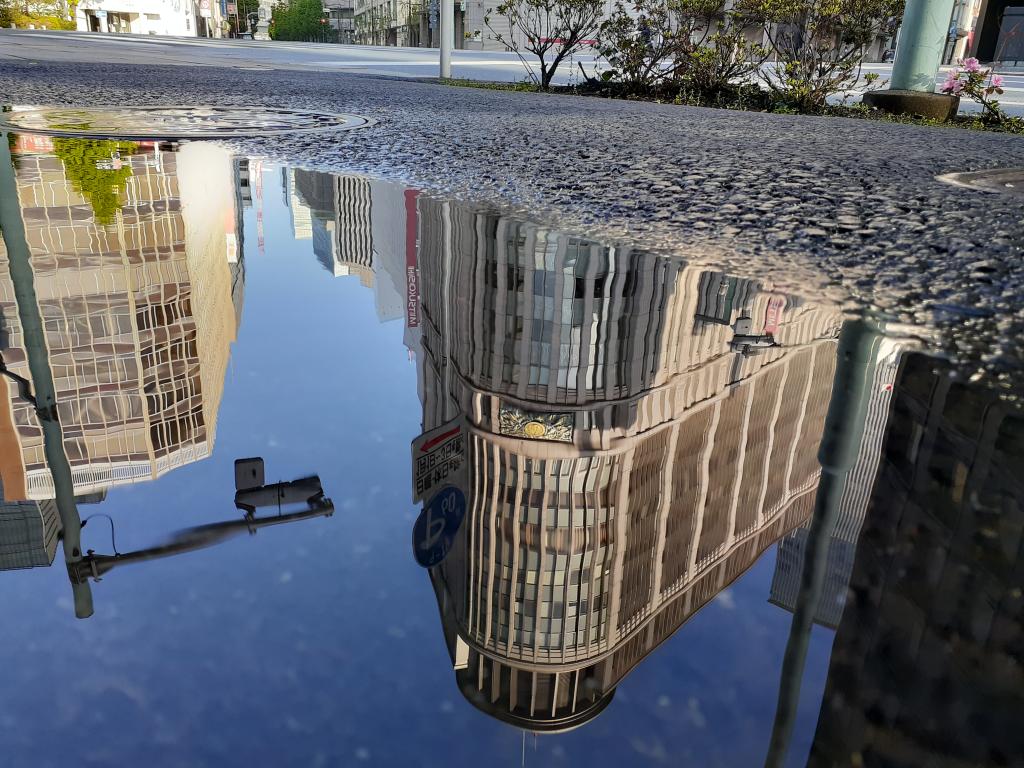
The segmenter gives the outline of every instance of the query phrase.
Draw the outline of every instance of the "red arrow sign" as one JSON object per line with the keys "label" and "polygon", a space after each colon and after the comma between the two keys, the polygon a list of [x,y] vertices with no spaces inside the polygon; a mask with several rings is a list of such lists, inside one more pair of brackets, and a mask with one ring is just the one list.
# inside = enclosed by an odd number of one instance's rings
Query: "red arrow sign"
{"label": "red arrow sign", "polygon": [[447,432],[437,436],[426,442],[421,447],[421,452],[427,452],[432,448],[446,441],[460,432],[460,427],[456,427]]}

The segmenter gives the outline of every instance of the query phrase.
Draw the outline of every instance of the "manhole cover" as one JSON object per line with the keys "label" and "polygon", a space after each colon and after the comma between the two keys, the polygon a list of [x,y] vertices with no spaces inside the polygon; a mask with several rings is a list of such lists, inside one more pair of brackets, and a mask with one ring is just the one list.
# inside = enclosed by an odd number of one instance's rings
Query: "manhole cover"
{"label": "manhole cover", "polygon": [[199,139],[260,136],[288,133],[358,128],[371,124],[370,120],[355,115],[323,113],[265,107],[177,107],[147,108],[137,107],[81,108],[52,107],[21,109],[0,113],[0,126],[9,130],[60,136],[85,136],[101,138],[139,140],[158,139]]}
{"label": "manhole cover", "polygon": [[1020,195],[1024,195],[1024,168],[1012,168],[1008,169],[995,169],[973,172],[950,173],[938,176],[938,180],[958,186],[991,192],[997,192]]}

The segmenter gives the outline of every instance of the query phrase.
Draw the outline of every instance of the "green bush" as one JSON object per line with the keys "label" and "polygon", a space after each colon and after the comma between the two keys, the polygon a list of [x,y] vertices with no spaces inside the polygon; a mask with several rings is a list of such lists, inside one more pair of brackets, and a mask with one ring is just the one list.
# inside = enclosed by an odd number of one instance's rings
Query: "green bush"
{"label": "green bush", "polygon": [[[905,0],[738,0],[737,8],[744,16],[761,24],[777,62],[775,66],[761,69],[761,80],[778,104],[804,112],[821,112],[829,97],[857,87],[864,51],[877,37],[894,35],[903,15]],[[877,78],[869,78],[868,86]]]}
{"label": "green bush", "polygon": [[271,37],[276,40],[297,41],[316,41],[324,39],[333,29],[324,23],[324,14],[322,0],[286,0],[273,7],[270,28]]}
{"label": "green bush", "polygon": [[726,9],[725,0],[630,0],[628,7],[619,1],[601,28],[599,51],[611,67],[600,74],[603,81],[620,84],[626,92],[638,95],[674,94],[677,101],[703,104],[735,99],[757,72],[767,54],[763,47],[747,40],[744,31],[749,22],[741,13]]}
{"label": "green bush", "polygon": [[[767,106],[800,112],[822,112],[830,97],[857,88],[864,51],[879,36],[894,35],[902,16],[905,0],[735,0],[618,0],[610,16],[601,27],[599,51],[610,66],[600,77],[615,95],[670,97],[681,103],[738,106]],[[870,74],[866,79],[869,88],[878,77]],[[750,39],[767,40],[766,46]]]}

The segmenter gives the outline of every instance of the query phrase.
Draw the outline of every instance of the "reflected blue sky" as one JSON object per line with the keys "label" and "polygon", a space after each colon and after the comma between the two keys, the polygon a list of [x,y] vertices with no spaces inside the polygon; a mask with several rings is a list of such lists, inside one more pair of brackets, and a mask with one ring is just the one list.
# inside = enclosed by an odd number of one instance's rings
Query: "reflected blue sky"
{"label": "reflected blue sky", "polygon": [[[409,442],[421,432],[422,408],[401,320],[379,323],[372,293],[354,277],[333,277],[316,260],[309,240],[294,240],[277,168],[264,169],[264,253],[257,249],[255,210],[245,210],[246,286],[241,327],[228,364],[213,454],[153,481],[111,489],[100,507],[82,506],[83,517],[99,510],[113,517],[120,551],[149,546],[177,529],[233,517],[233,461],[241,456],[264,456],[268,482],[317,472],[338,509],[334,517],[266,530],[203,551],[114,572],[93,587],[97,614],[89,621],[74,620],[64,566],[4,573],[0,579],[0,645],[8,650],[0,671],[0,739],[8,766],[107,765],[480,765],[754,765],[763,761],[775,708],[780,664],[792,615],[768,603],[775,548],[647,658],[618,687],[613,705],[585,727],[563,735],[534,737],[483,715],[466,703],[455,685],[430,581],[411,556],[410,531],[420,507],[410,502]],[[833,633],[815,626],[790,764],[803,766],[813,737]],[[110,551],[107,521],[95,518],[83,532],[85,546]]]}

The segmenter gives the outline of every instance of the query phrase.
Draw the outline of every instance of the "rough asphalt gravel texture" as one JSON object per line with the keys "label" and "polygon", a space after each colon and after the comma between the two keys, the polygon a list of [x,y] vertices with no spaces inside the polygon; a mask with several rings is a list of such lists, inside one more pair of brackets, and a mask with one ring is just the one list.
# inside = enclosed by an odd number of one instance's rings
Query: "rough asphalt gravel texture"
{"label": "rough asphalt gravel texture", "polygon": [[1024,166],[1024,137],[842,119],[737,112],[567,96],[493,91],[360,75],[177,67],[9,63],[0,63],[0,102],[24,104],[124,105],[231,104],[357,113],[378,121],[366,130],[300,134],[234,142],[243,151],[312,169],[369,173],[461,199],[508,206],[534,220],[619,243],[701,259],[777,282],[809,297],[821,287],[831,296],[881,308],[918,327],[938,330],[938,344],[961,362],[961,374],[982,376],[1020,394],[1024,389],[1024,210],[1023,197],[956,188],[935,180],[936,174]]}

